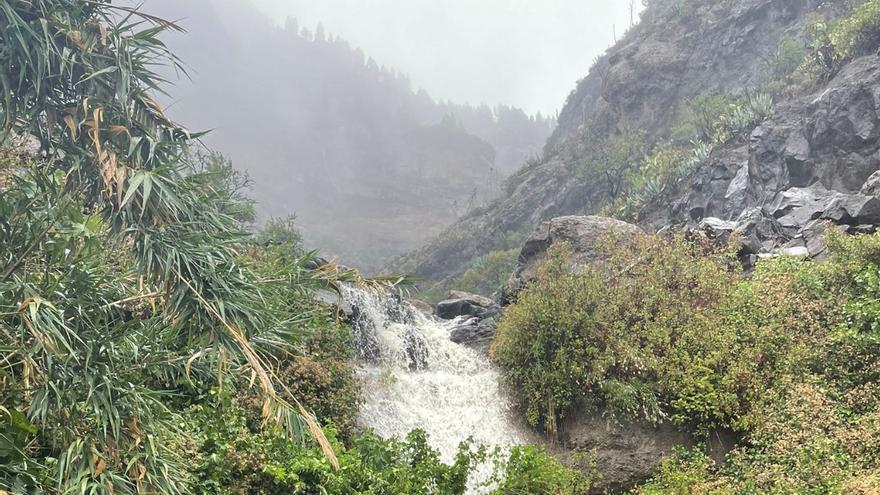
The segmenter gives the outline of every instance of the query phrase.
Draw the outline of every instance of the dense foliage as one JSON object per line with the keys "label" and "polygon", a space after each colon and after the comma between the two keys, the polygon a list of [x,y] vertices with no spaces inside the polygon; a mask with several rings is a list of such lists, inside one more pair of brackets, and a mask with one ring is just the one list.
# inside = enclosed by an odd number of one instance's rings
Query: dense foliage
{"label": "dense foliage", "polygon": [[556,247],[544,267],[539,281],[524,292],[502,320],[493,352],[511,384],[520,390],[531,422],[553,432],[559,419],[574,414],[601,413],[616,421],[672,422],[703,435],[718,429],[734,430],[743,440],[742,447],[729,455],[729,463],[719,471],[700,453],[685,454],[667,464],[656,481],[642,489],[644,493],[842,493],[849,486],[862,486],[867,494],[877,484],[880,457],[877,412],[880,401],[880,344],[876,280],[880,280],[880,235],[847,238],[831,235],[832,258],[824,264],[783,257],[761,263],[751,279],[742,279],[730,254],[682,239],[663,240],[649,236],[629,247],[606,244],[604,261],[578,275],[565,270],[566,249]]}
{"label": "dense foliage", "polygon": [[[190,453],[194,462],[192,469],[197,482],[194,493],[204,495],[251,493],[286,495],[290,494],[379,495],[463,495],[471,487],[490,495],[532,494],[537,495],[579,495],[587,493],[590,480],[576,471],[565,467],[536,447],[518,447],[507,453],[489,450],[465,440],[449,463],[445,462],[437,451],[430,447],[425,432],[416,429],[404,438],[386,440],[368,432],[356,436],[346,443],[339,441],[331,428],[328,435],[338,455],[340,467],[336,470],[315,444],[294,444],[275,432],[255,430],[248,420],[247,411],[235,400],[214,391],[209,400],[188,410],[186,426],[190,440],[182,449]],[[482,475],[474,476],[478,465],[489,470]]]}
{"label": "dense foliage", "polygon": [[808,32],[810,40],[803,68],[804,72],[823,80],[834,76],[846,62],[856,57],[868,54],[880,47],[880,1],[874,0],[858,1],[849,13],[831,21],[821,20],[810,24]]}
{"label": "dense foliage", "polygon": [[444,462],[421,431],[390,441],[353,430],[360,395],[352,367],[349,331],[334,309],[315,302],[314,291],[361,280],[352,271],[316,262],[314,253],[305,253],[291,219],[275,219],[254,236],[247,231],[255,210],[243,193],[250,181],[221,156],[197,147],[190,132],[165,117],[151,95],[162,90],[162,80],[152,69],[177,62],[159,38],[174,25],[134,9],[86,0],[44,0],[0,3],[0,79],[3,132],[0,148],[0,397],[0,493],[165,494],[204,493],[462,494],[472,480],[476,463],[493,461],[496,468],[485,489],[507,494],[522,487],[532,493],[561,494],[555,481],[581,478],[537,449],[518,449],[509,455],[464,443],[452,462]]}
{"label": "dense foliage", "polygon": [[162,80],[153,70],[162,64],[178,64],[158,36],[176,26],[139,11],[107,3],[75,0],[0,3],[0,75],[3,152],[0,167],[0,442],[0,489],[20,493],[189,493],[191,478],[179,449],[181,407],[200,398],[210,384],[221,384],[255,403],[255,423],[295,441],[315,440],[331,465],[337,461],[310,409],[331,408],[344,433],[350,430],[357,391],[341,345],[347,334],[328,318],[328,309],[309,304],[311,289],[332,286],[339,272],[305,270],[312,257],[286,244],[271,248],[255,246],[245,228],[254,211],[240,190],[248,182],[218,155],[199,152],[189,131],[166,118],[151,95],[162,90]]}

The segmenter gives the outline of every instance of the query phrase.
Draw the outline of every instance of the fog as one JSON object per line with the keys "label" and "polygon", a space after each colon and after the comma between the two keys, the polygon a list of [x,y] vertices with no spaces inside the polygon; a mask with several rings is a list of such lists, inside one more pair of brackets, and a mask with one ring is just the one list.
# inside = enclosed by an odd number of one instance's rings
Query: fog
{"label": "fog", "polygon": [[489,1],[377,1],[185,0],[147,0],[144,9],[177,22],[188,32],[168,35],[167,44],[185,62],[189,77],[168,73],[177,84],[164,101],[171,116],[196,131],[212,129],[204,141],[253,177],[252,197],[259,203],[260,220],[295,214],[309,246],[372,273],[391,257],[416,249],[467,213],[501,195],[504,180],[540,152],[554,126],[553,115],[595,59],[614,39],[613,25],[620,36],[629,24],[628,2],[555,0],[551,2]]}
{"label": "fog", "polygon": [[[281,25],[287,17],[296,17],[302,25],[315,26],[320,22],[329,30],[356,44],[372,57],[409,74],[416,86],[424,88],[436,98],[453,100],[460,103],[513,104],[531,113],[540,112],[550,116],[558,111],[577,80],[583,77],[594,59],[628,28],[631,22],[630,0],[255,0],[255,5]],[[635,0],[636,16],[642,8],[640,0]]]}

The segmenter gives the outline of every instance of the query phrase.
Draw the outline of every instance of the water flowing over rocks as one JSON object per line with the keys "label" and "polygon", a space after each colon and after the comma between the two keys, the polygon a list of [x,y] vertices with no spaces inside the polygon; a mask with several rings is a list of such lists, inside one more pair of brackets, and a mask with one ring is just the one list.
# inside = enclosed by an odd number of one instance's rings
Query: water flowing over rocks
{"label": "water flowing over rocks", "polygon": [[[472,437],[479,444],[504,448],[523,443],[523,438],[510,415],[510,405],[499,384],[500,376],[485,354],[450,341],[450,332],[462,324],[462,316],[449,320],[442,320],[426,315],[398,297],[353,287],[343,287],[344,300],[354,309],[352,320],[360,362],[359,375],[363,383],[363,402],[359,420],[362,427],[372,429],[384,437],[402,437],[418,427],[428,434],[430,443],[440,451],[446,461],[452,461],[460,442]],[[477,478],[484,479],[491,473],[491,466],[482,466],[477,473]],[[471,300],[486,302],[483,298]]]}

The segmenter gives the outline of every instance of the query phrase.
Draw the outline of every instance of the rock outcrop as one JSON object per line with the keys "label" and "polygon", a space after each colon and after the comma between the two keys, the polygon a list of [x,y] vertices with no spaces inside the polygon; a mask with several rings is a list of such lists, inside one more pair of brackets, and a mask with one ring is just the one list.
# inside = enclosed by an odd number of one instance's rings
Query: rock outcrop
{"label": "rock outcrop", "polygon": [[474,317],[483,319],[495,316],[500,313],[500,307],[492,300],[483,296],[457,291],[451,291],[448,299],[438,303],[436,307],[436,316],[442,319],[448,320],[452,320],[459,317]]}
{"label": "rock outcrop", "polygon": [[672,203],[648,213],[649,227],[658,229],[664,225],[684,223],[701,230],[743,231],[748,253],[758,254],[794,248],[806,248],[812,257],[824,254],[824,230],[830,226],[849,232],[872,232],[880,222],[880,172],[880,56],[868,56],[854,60],[822,88],[779,106],[773,114],[753,131],[748,145],[730,144],[714,152],[708,165],[700,169]]}
{"label": "rock outcrop", "polygon": [[558,243],[568,243],[572,253],[571,266],[573,270],[592,264],[601,258],[601,254],[597,246],[597,242],[609,236],[622,243],[645,233],[639,227],[622,221],[600,216],[566,216],[552,219],[540,224],[532,235],[525,243],[522,249],[515,269],[502,294],[502,303],[513,302],[519,292],[537,277],[537,269],[551,245]]}
{"label": "rock outcrop", "polygon": [[501,307],[494,301],[485,297],[458,291],[450,291],[448,299],[437,304],[436,311],[437,317],[448,320],[458,320],[459,324],[450,331],[450,341],[476,349],[481,352],[487,353],[492,340],[494,338],[497,319],[501,312]]}
{"label": "rock outcrop", "polygon": [[[436,282],[460,276],[472,260],[492,250],[507,249],[498,239],[527,235],[539,223],[561,216],[596,211],[609,197],[601,181],[591,180],[577,172],[584,144],[629,129],[645,130],[645,141],[652,143],[667,139],[686,99],[708,94],[740,94],[763,85],[771,75],[766,62],[774,57],[781,38],[801,31],[812,11],[824,16],[839,5],[818,0],[744,0],[711,4],[699,17],[673,13],[676,1],[652,0],[640,23],[598,61],[569,98],[559,117],[558,128],[546,146],[544,159],[526,167],[509,179],[503,197],[487,207],[470,213],[422,249],[395,261],[393,267]],[[785,118],[780,125],[764,125],[755,132],[752,143],[736,143],[713,158],[713,166],[706,167],[688,181],[693,193],[675,204],[676,210],[671,215],[666,206],[648,215],[643,227],[655,231],[674,221],[698,222],[708,216],[734,221],[747,209],[770,202],[775,194],[791,187],[809,187],[814,172],[828,180],[827,189],[845,192],[857,191],[871,172],[871,152],[833,161],[834,167],[805,168],[836,147],[858,145],[873,140],[870,111],[874,106],[871,68],[865,66],[847,68],[826,93],[822,90],[810,100],[778,109]],[[817,116],[804,133],[797,132],[805,106]],[[815,146],[817,139],[827,143],[821,153]],[[755,188],[757,180],[766,181],[767,187]],[[848,102],[863,105],[840,110]],[[846,190],[835,188],[837,183],[848,185]]]}
{"label": "rock outcrop", "polygon": [[[562,433],[559,444],[550,447],[553,453],[572,465],[579,465],[594,477],[591,494],[622,493],[647,480],[655,474],[663,459],[672,454],[677,447],[690,448],[698,443],[691,434],[669,425],[656,426],[643,423],[616,424],[597,416],[584,416],[569,419],[561,425]],[[709,455],[721,464],[725,455],[734,446],[733,436],[723,432],[714,432],[706,444]],[[587,454],[587,462],[583,460],[583,454]]]}

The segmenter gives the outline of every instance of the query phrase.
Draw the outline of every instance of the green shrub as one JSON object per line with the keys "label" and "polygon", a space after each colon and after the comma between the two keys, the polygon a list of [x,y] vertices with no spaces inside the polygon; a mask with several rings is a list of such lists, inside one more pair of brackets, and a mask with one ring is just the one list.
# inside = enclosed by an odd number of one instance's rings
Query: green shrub
{"label": "green shrub", "polygon": [[439,453],[430,447],[424,432],[415,430],[404,439],[385,440],[370,432],[354,436],[348,447],[336,440],[333,429],[327,430],[327,436],[333,444],[339,463],[337,470],[316,445],[293,443],[276,431],[255,429],[249,424],[246,411],[234,401],[221,398],[213,407],[197,406],[189,412],[187,426],[193,441],[189,448],[193,456],[192,470],[196,479],[195,493],[202,495],[257,493],[270,495],[315,494],[323,493],[336,495],[375,494],[399,495],[422,494],[453,495],[463,494],[470,474],[476,463],[485,457],[484,451],[464,442],[451,465],[441,462]]}
{"label": "green shrub", "polygon": [[681,407],[709,409],[700,413],[708,420],[729,417],[729,399],[714,390],[715,384],[706,382],[707,389],[689,388],[695,397],[679,394],[703,368],[717,366],[717,357],[712,351],[726,348],[730,335],[721,329],[706,338],[700,330],[708,325],[717,302],[726,299],[736,282],[736,273],[728,269],[729,259],[724,255],[701,257],[695,248],[678,239],[671,244],[649,237],[629,246],[615,246],[610,238],[602,248],[608,257],[601,265],[573,275],[565,270],[569,254],[564,246],[554,246],[540,272],[539,281],[524,291],[502,318],[493,348],[493,357],[505,370],[506,380],[519,390],[531,424],[555,431],[556,421],[574,411],[602,411],[614,418],[660,421],[677,411],[661,405],[679,397]]}
{"label": "green shrub", "polygon": [[663,461],[656,477],[636,490],[636,495],[732,495],[732,492],[716,486],[711,483],[714,473],[714,463],[705,455],[698,451],[688,451],[679,449],[671,456]]}
{"label": "green shrub", "polygon": [[729,253],[710,251],[680,239],[667,241],[649,237],[629,247],[602,244],[605,260],[577,275],[566,271],[566,248],[553,247],[536,283],[526,290],[503,318],[492,353],[517,391],[532,423],[551,431],[561,416],[602,412],[612,418],[677,423],[701,435],[718,428],[730,428],[740,436],[741,446],[729,454],[726,465],[717,466],[697,450],[669,458],[654,480],[636,490],[641,494],[777,494],[876,493],[880,482],[880,313],[876,310],[880,292],[880,235],[847,237],[831,232],[829,237],[830,260],[820,264],[787,256],[760,262],[751,278],[742,280]]}
{"label": "green shrub", "polygon": [[806,56],[806,51],[802,43],[795,39],[789,36],[783,36],[780,40],[775,53],[770,63],[771,70],[775,79],[780,80],[786,80],[790,78],[802,64]]}
{"label": "green shrub", "polygon": [[452,283],[452,287],[468,292],[490,296],[503,287],[514,268],[521,249],[515,248],[510,250],[500,251],[493,251],[477,259],[459,279]]}
{"label": "green shrub", "polygon": [[514,447],[508,457],[497,466],[498,473],[497,485],[491,495],[508,495],[519,494],[542,495],[587,495],[590,491],[591,482],[590,478],[577,470],[563,466],[560,462],[534,446]]}
{"label": "green shrub", "polygon": [[866,0],[854,8],[848,14],[830,22],[821,19],[813,23],[807,28],[810,40],[806,59],[801,69],[806,73],[821,79],[827,79],[834,76],[844,63],[853,58],[871,53],[880,47],[880,0]]}
{"label": "green shrub", "polygon": [[712,138],[715,133],[715,129],[722,116],[730,114],[730,107],[736,103],[730,96],[722,94],[710,94],[684,99],[684,116],[681,122],[673,131],[673,136],[680,139],[687,140],[695,139],[708,140]]}

